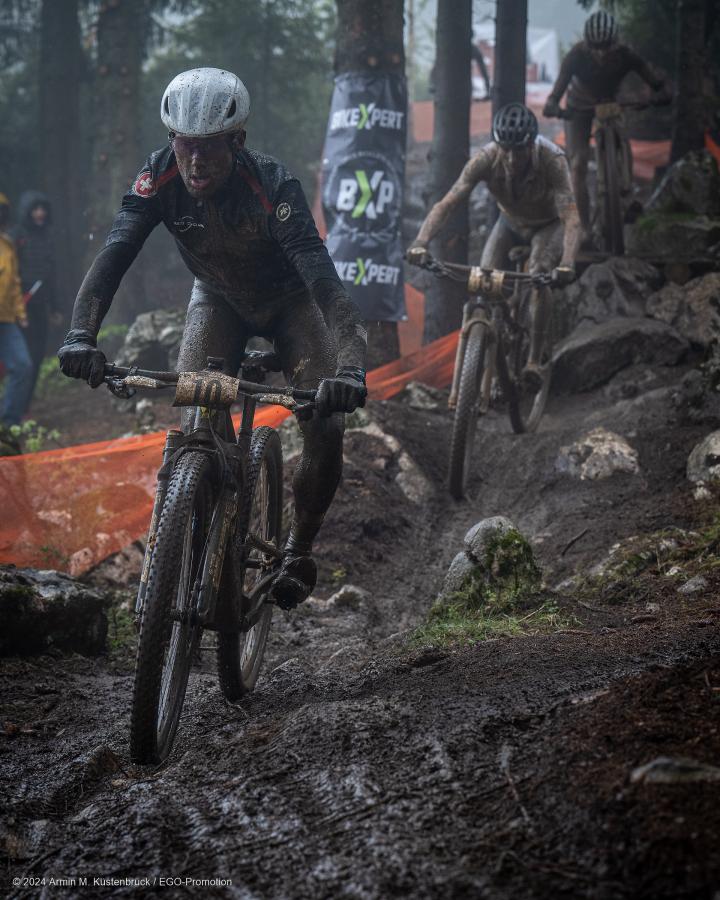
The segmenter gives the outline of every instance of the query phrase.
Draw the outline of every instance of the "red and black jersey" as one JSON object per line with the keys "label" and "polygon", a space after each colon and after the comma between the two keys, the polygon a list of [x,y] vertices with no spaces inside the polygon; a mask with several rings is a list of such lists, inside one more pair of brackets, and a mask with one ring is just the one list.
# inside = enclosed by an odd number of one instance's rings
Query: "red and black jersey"
{"label": "red and black jersey", "polygon": [[258,303],[305,287],[309,288],[320,278],[336,278],[336,270],[318,233],[300,183],[277,161],[256,151],[244,149],[238,153],[234,170],[225,186],[209,200],[196,200],[188,192],[178,172],[173,151],[168,147],[152,153],[125,196],[107,239],[107,245],[120,242],[133,246],[138,252],[152,230],[162,221],[174,237],[184,261],[195,276],[220,292]]}

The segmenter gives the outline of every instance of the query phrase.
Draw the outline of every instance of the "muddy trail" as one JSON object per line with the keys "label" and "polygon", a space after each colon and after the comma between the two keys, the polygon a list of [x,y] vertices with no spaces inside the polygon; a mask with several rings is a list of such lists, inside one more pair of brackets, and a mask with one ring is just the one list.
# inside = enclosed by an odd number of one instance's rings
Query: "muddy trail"
{"label": "muddy trail", "polygon": [[[701,591],[681,596],[658,551],[653,568],[622,590],[590,595],[573,576],[603,561],[614,544],[663,530],[700,534],[716,514],[717,498],[696,502],[685,473],[688,454],[709,428],[687,422],[672,402],[683,368],[625,371],[598,391],[553,400],[538,435],[514,437],[502,409],[480,423],[468,500],[456,504],[442,491],[451,418],[444,406],[416,410],[405,397],[373,405],[347,434],[344,480],[318,546],[320,585],[316,595],[293,614],[276,611],[263,673],[253,696],[233,706],[218,693],[210,635],[190,684],[183,722],[170,760],[157,770],[132,767],[127,756],[128,702],[132,679],[132,642],[121,644],[104,660],[47,656],[2,661],[0,679],[5,734],[2,739],[4,875],[14,896],[80,896],[91,888],[50,886],[50,878],[119,879],[91,890],[107,896],[141,896],[148,888],[119,882],[149,877],[152,890],[172,896],[265,897],[712,898],[720,885],[720,809],[717,783],[702,767],[716,762],[720,748],[720,573],[709,568]],[[554,627],[447,649],[412,640],[413,629],[424,620],[467,529],[485,516],[505,514],[530,538],[558,611]],[[624,436],[637,452],[638,472],[580,481],[557,468],[561,449],[601,426]],[[330,595],[347,582],[363,590],[345,602]],[[46,884],[10,886],[25,875],[45,880]]]}

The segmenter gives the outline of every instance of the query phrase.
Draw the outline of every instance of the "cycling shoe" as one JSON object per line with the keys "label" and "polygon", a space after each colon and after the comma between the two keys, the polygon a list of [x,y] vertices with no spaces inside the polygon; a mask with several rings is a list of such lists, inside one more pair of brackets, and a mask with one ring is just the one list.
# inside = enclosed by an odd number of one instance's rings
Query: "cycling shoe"
{"label": "cycling shoe", "polygon": [[270,593],[279,607],[286,610],[292,609],[309,597],[317,582],[317,565],[311,556],[287,553],[283,558],[279,571],[270,589]]}

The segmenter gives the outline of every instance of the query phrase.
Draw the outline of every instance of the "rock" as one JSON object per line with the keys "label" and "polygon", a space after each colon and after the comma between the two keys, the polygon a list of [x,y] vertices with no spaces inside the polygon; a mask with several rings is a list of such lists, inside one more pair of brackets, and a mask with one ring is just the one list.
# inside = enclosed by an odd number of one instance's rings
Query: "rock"
{"label": "rock", "polygon": [[571,445],[562,447],[555,464],[556,471],[584,480],[597,480],[607,478],[617,472],[625,472],[631,474],[639,474],[638,452],[621,436],[601,427],[593,430]]}
{"label": "rock", "polygon": [[0,656],[42,653],[52,648],[69,653],[75,652],[89,656],[102,654],[106,650],[107,620],[106,610],[111,601],[95,590],[62,573],[50,570],[17,569],[11,566],[0,566],[0,614],[3,624],[0,634]]}
{"label": "rock", "polygon": [[446,396],[438,389],[417,381],[413,381],[408,383],[406,388],[400,398],[406,400],[410,408],[423,411],[437,410]]}
{"label": "rock", "polygon": [[707,580],[701,575],[696,575],[680,587],[678,589],[678,593],[687,596],[689,596],[700,593],[705,590],[708,585]]}
{"label": "rock", "polygon": [[359,427],[352,427],[351,431],[362,433],[381,440],[389,452],[396,457],[399,471],[395,478],[396,483],[407,499],[412,503],[423,504],[434,494],[434,487],[407,452],[402,449],[399,441],[395,437],[384,432],[376,422],[370,421],[369,424]]}
{"label": "rock", "polygon": [[142,368],[161,370],[171,370],[175,369],[187,312],[182,309],[160,309],[140,314],[130,327],[117,357],[118,365],[136,365]]}
{"label": "rock", "polygon": [[493,546],[501,536],[516,530],[514,524],[504,516],[495,516],[483,520],[475,524],[466,534],[464,540],[465,549],[470,558],[477,563],[484,563]]}
{"label": "rock", "polygon": [[447,600],[451,595],[466,588],[474,578],[475,584],[469,601],[471,605],[481,602],[488,592],[494,595],[507,594],[515,595],[521,590],[534,591],[540,586],[541,572],[537,565],[531,545],[506,517],[496,516],[481,521],[468,531],[464,540],[465,548],[454,557],[445,578],[438,601]]}
{"label": "rock", "polygon": [[681,360],[688,348],[687,341],[671,326],[653,319],[634,317],[611,319],[599,325],[582,322],[555,352],[552,384],[555,390],[562,393],[589,391],[606,383],[618,372],[631,365],[642,363],[665,365],[675,365]]}
{"label": "rock", "polygon": [[633,770],[630,776],[631,783],[650,783],[673,784],[695,782],[720,782],[720,768],[696,760],[685,758],[658,757],[650,762]]}
{"label": "rock", "polygon": [[646,205],[646,211],[664,214],[678,214],[687,213],[695,215],[720,216],[720,173],[713,157],[708,151],[703,150],[689,153],[670,167],[667,171]]}
{"label": "rock", "polygon": [[645,298],[662,284],[663,278],[659,271],[647,262],[630,257],[613,257],[605,262],[590,265],[576,282],[565,289],[565,304],[575,311],[575,323],[587,320],[597,323],[619,316],[642,316],[645,311]]}
{"label": "rock", "polygon": [[414,461],[405,451],[401,451],[398,460],[400,470],[395,479],[398,486],[409,501],[416,504],[425,504],[434,493],[433,485],[424,475]]}
{"label": "rock", "polygon": [[717,262],[720,258],[720,219],[694,215],[689,213],[666,215],[652,213],[641,217],[634,225],[626,227],[626,252],[630,255],[635,255],[657,260],[671,260],[676,264],[683,262]]}
{"label": "rock", "polygon": [[135,412],[137,419],[137,425],[140,430],[152,430],[156,425],[155,404],[150,398],[144,397],[139,400],[135,405]]}
{"label": "rock", "polygon": [[688,459],[686,473],[689,481],[702,484],[720,479],[720,430],[712,432],[693,448]]}
{"label": "rock", "polygon": [[136,588],[139,582],[144,558],[144,544],[138,540],[122,550],[108,557],[88,571],[83,578],[86,583],[106,587],[131,587]]}
{"label": "rock", "polygon": [[462,588],[463,584],[476,572],[477,565],[464,551],[460,551],[453,559],[447,572],[444,580],[441,592],[441,596],[446,597]]}
{"label": "rock", "polygon": [[647,299],[647,314],[673,326],[682,336],[695,345],[705,348],[720,337],[720,272],[712,272],[691,281],[682,287],[670,283]]}
{"label": "rock", "polygon": [[365,601],[369,598],[369,593],[361,588],[351,584],[345,584],[328,599],[328,605],[334,605],[338,607],[356,607]]}

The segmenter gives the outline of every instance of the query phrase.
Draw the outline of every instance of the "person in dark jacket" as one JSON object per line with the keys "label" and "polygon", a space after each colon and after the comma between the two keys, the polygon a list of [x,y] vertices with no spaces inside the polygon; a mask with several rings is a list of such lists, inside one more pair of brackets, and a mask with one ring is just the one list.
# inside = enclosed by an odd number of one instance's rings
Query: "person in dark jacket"
{"label": "person in dark jacket", "polygon": [[[300,423],[304,447],[293,478],[295,511],[281,566],[271,591],[279,605],[290,609],[310,595],[318,576],[311,549],[341,477],[344,417],[364,402],[367,336],[358,311],[350,299],[319,236],[299,181],[277,160],[245,147],[245,129],[250,101],[245,85],[232,72],[204,67],[179,74],[168,86],[161,102],[161,117],[169,132],[169,144],[150,155],[125,197],[104,246],[86,275],[75,302],[71,328],[58,354],[63,373],[98,387],[103,381],[105,357],[97,347],[98,330],[121,280],[153,229],[162,223],[174,237],[181,256],[195,277],[178,363],[179,371],[200,371],[210,355],[224,358],[225,373],[236,375],[249,337],[261,336],[273,341],[287,379],[296,387],[318,388],[316,416]],[[186,415],[183,425],[190,428],[193,420]]]}
{"label": "person in dark jacket", "polygon": [[41,364],[46,354],[48,328],[51,323],[58,324],[60,317],[56,307],[55,273],[56,269],[51,220],[51,206],[46,195],[38,190],[28,190],[22,194],[18,206],[18,224],[11,230],[18,258],[22,292],[26,301],[27,325],[25,336],[33,365],[30,397],[33,392]]}

